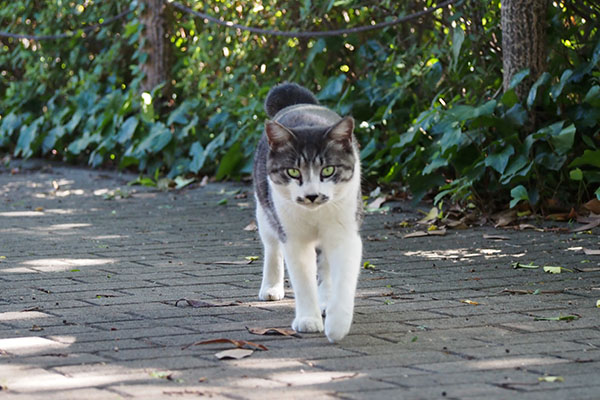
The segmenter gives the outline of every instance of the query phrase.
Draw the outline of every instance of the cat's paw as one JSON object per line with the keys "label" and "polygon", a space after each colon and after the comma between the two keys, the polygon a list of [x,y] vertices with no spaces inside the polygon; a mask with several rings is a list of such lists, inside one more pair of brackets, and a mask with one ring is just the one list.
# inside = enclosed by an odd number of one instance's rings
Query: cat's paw
{"label": "cat's paw", "polygon": [[276,301],[281,300],[285,297],[285,292],[283,286],[275,286],[271,287],[261,287],[259,294],[259,299],[265,301]]}
{"label": "cat's paw", "polygon": [[330,342],[335,343],[340,341],[349,333],[352,321],[352,313],[334,312],[330,309],[325,320],[325,333],[327,337]]}
{"label": "cat's paw", "polygon": [[306,333],[317,332],[323,332],[323,321],[321,317],[296,317],[292,324],[292,328],[297,331]]}

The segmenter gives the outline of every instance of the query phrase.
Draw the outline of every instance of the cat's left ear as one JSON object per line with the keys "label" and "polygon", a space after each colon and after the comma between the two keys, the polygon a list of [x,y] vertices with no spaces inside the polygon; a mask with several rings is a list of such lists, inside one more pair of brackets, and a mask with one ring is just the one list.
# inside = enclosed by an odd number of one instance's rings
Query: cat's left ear
{"label": "cat's left ear", "polygon": [[352,143],[352,136],[354,128],[354,120],[351,116],[347,116],[342,119],[328,131],[329,138],[335,141],[347,143]]}

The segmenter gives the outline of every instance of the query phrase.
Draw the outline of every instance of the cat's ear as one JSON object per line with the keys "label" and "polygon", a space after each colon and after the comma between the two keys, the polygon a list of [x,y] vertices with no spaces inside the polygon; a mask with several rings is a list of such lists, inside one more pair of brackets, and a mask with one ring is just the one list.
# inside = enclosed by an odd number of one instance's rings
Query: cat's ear
{"label": "cat's ear", "polygon": [[265,131],[267,138],[269,146],[272,150],[277,150],[290,144],[294,138],[294,134],[288,129],[282,125],[274,121],[268,120],[265,123]]}
{"label": "cat's ear", "polygon": [[351,116],[347,116],[342,119],[328,131],[328,137],[333,140],[339,142],[346,143],[350,143],[352,140],[352,136],[354,128],[354,120]]}

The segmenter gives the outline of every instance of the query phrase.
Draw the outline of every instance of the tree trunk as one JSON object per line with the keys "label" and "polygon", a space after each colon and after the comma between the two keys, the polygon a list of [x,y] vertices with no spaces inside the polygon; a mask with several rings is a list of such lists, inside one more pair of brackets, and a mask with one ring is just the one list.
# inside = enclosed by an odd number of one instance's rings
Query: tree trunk
{"label": "tree trunk", "polygon": [[144,51],[148,56],[146,61],[142,66],[142,70],[146,75],[141,85],[142,92],[150,92],[157,86],[162,83],[167,83],[162,91],[163,95],[167,93],[168,79],[167,69],[168,57],[168,47],[166,44],[166,20],[164,15],[165,7],[163,0],[140,0],[140,4],[144,7],[140,17],[141,21],[144,26],[143,32],[140,37],[144,46]]}
{"label": "tree trunk", "polygon": [[548,5],[548,0],[501,0],[501,9],[502,48],[503,56],[503,88],[507,91],[512,78],[517,73],[526,68],[530,68],[530,75],[515,88],[516,94],[521,101],[526,97],[532,84],[545,71],[546,47],[545,41],[546,19],[546,13]]}

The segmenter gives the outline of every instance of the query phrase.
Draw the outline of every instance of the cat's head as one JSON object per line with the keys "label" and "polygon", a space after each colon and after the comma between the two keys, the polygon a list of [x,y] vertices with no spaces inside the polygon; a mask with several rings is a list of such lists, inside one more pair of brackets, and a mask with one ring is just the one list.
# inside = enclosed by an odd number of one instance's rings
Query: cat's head
{"label": "cat's head", "polygon": [[357,148],[353,138],[354,120],[350,117],[345,117],[332,126],[324,128],[310,127],[289,129],[274,121],[267,121],[265,125],[265,131],[270,150],[267,160],[267,171],[274,188],[280,195],[288,200],[310,208],[316,208],[324,204],[334,201],[347,195],[353,179],[360,179],[356,170],[357,155]]}

